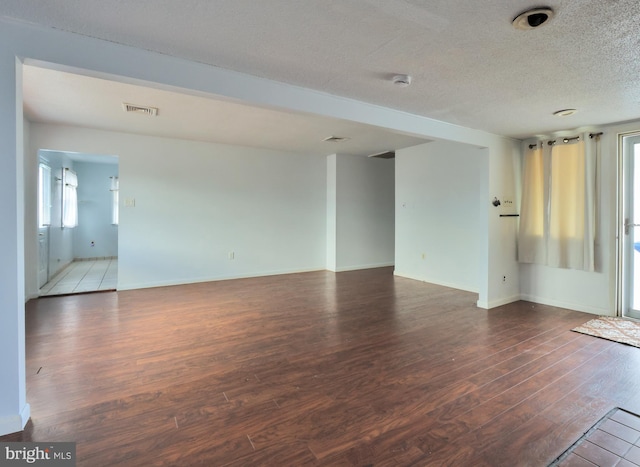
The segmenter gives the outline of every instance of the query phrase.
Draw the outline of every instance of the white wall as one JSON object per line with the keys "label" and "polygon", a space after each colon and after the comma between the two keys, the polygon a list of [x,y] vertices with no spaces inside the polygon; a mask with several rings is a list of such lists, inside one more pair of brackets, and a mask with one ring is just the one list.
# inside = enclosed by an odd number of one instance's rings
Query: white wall
{"label": "white wall", "polygon": [[0,374],[0,435],[21,430],[29,419],[30,408],[26,401],[25,333],[24,301],[25,280],[24,257],[24,229],[25,221],[24,202],[25,198],[23,153],[25,149],[22,104],[21,66],[15,56],[6,53],[0,56],[2,63],[0,68],[0,159],[2,166],[0,173],[0,219],[0,283]]}
{"label": "white wall", "polygon": [[[118,154],[120,187],[119,265],[118,288],[124,289],[325,269],[326,172],[325,157],[256,149],[41,124],[31,124],[32,147],[96,154]],[[127,207],[126,200],[135,200],[135,207]]]}
{"label": "white wall", "polygon": [[337,271],[337,158],[337,154],[327,155],[326,210],[326,269],[332,271]]}
{"label": "white wall", "polygon": [[[31,210],[26,209],[24,218],[25,240],[25,264],[31,265],[38,264],[38,239],[36,235],[28,235],[27,232],[36,232],[38,228],[37,209],[35,212]],[[38,198],[37,188],[38,178],[38,170],[30,170],[25,162],[24,179],[24,200],[25,206],[37,206]],[[34,275],[30,269],[25,267],[25,297],[27,300],[38,296],[38,291],[37,274]],[[23,123],[24,133],[23,137],[25,154],[30,154],[32,151],[30,147],[30,124],[27,119],[23,119]]]}
{"label": "white wall", "polygon": [[338,155],[329,160],[330,166],[335,168],[335,182],[327,184],[335,188],[335,259],[335,266],[330,270],[341,271],[394,265],[394,183],[394,159],[389,160],[347,155]]}
{"label": "white wall", "polygon": [[[484,147],[489,159],[481,194],[489,204],[489,194],[509,182],[502,177],[501,163],[510,157],[510,141],[499,136],[395,110],[201,64],[70,33],[1,19],[0,24],[0,158],[3,168],[0,174],[0,192],[3,202],[0,206],[0,259],[0,347],[0,374],[4,383],[0,386],[0,435],[27,422],[29,407],[26,400],[24,361],[24,259],[34,252],[25,252],[24,244],[23,134],[21,82],[21,63],[46,64],[63,70],[81,72],[93,76],[147,84],[172,89],[178,88],[201,95],[220,96],[249,103],[311,113],[374,125],[432,139],[442,139]],[[479,304],[486,307],[509,298],[509,290],[498,284],[496,278],[489,276],[493,271],[512,268],[513,258],[503,251],[516,241],[499,227],[498,221],[489,217],[488,203],[480,210],[482,218],[478,234],[486,248],[483,254]],[[131,226],[145,216],[149,209],[147,180],[133,176],[131,184],[141,182],[144,209],[132,208],[137,214],[131,213]],[[136,247],[146,250],[150,247],[143,243],[127,245],[135,258]],[[131,174],[140,173],[134,154]],[[36,236],[26,238],[32,249],[36,246]],[[317,173],[326,174],[326,166],[323,162]],[[324,215],[319,229],[325,236]],[[324,265],[325,244],[319,257]],[[135,278],[129,275],[128,282],[135,283]],[[131,192],[128,196],[137,197],[139,192]],[[324,195],[320,203],[324,206],[326,202]]]}
{"label": "white wall", "polygon": [[73,259],[81,259],[103,257],[116,257],[118,253],[118,226],[112,224],[112,206],[111,177],[118,177],[118,168],[116,164],[109,164],[75,161],[74,168],[78,177],[78,226],[73,229]]}
{"label": "white wall", "polygon": [[[481,185],[481,210],[479,237],[487,236],[482,240],[481,261],[482,267],[479,306],[486,308],[491,308],[519,300],[520,296],[519,285],[519,264],[517,260],[517,245],[516,240],[518,219],[513,217],[500,217],[505,211],[492,205],[492,200],[496,198],[500,199],[509,198],[517,202],[519,193],[520,143],[514,140],[503,139],[495,144],[490,150],[480,150],[488,158],[488,166],[484,166],[478,177]],[[487,290],[487,296],[483,297],[483,290]]]}
{"label": "white wall", "polygon": [[485,200],[481,192],[481,179],[478,175],[485,173],[488,162],[486,155],[476,147],[455,143],[438,141],[396,151],[396,213],[395,274],[464,290],[478,292],[480,287],[482,238],[478,234],[481,228],[481,205]]}

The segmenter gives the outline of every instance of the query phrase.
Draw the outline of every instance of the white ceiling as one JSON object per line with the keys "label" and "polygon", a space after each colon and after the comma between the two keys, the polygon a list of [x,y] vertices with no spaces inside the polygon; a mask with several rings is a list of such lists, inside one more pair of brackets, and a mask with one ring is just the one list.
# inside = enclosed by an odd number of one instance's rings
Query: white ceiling
{"label": "white ceiling", "polygon": [[[23,95],[25,114],[30,121],[56,123],[130,133],[264,148],[310,154],[339,154],[369,155],[419,144],[427,140],[383,130],[372,126],[324,117],[261,108],[233,102],[107,80],[26,65],[23,71]],[[159,108],[157,116],[150,116],[137,113],[125,113],[121,103],[126,103]],[[323,142],[328,136],[342,136],[350,139],[341,143]]]}
{"label": "white ceiling", "polygon": [[[517,14],[541,3],[521,0],[488,0],[481,2],[457,0],[199,0],[140,0],[135,2],[94,0],[1,0],[0,16],[25,21],[111,41],[388,107],[468,127],[519,138],[560,130],[640,118],[640,32],[640,2],[636,0],[551,0],[546,3],[557,12],[552,21],[536,30],[516,31],[510,23]],[[399,92],[388,79],[399,72],[413,75],[413,85]],[[577,107],[579,113],[563,119],[552,116],[554,110]],[[264,121],[259,114],[269,110],[247,108],[259,127]],[[299,122],[297,116],[280,116],[284,119]],[[317,124],[314,118],[299,125]]]}

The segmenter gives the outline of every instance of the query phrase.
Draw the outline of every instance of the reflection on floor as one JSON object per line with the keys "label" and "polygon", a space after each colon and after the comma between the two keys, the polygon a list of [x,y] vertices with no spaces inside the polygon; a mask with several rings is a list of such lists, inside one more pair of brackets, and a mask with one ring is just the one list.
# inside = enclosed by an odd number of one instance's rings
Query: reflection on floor
{"label": "reflection on floor", "polygon": [[111,290],[115,290],[117,282],[117,258],[113,259],[104,259],[85,261],[74,261],[58,273],[47,283],[40,290],[40,296],[62,295],[67,294]]}

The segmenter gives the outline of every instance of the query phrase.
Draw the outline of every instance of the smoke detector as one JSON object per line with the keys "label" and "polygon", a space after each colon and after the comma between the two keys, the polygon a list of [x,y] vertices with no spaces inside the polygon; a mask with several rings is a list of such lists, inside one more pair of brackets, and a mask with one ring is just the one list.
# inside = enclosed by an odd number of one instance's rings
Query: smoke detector
{"label": "smoke detector", "polygon": [[158,116],[158,108],[152,107],[142,106],[123,102],[122,105],[124,112],[130,112],[148,115],[149,116]]}
{"label": "smoke detector", "polygon": [[554,14],[553,10],[548,7],[540,7],[538,8],[530,9],[518,15],[512,22],[513,26],[517,29],[522,30],[534,29],[541,26],[553,18]]}
{"label": "smoke detector", "polygon": [[399,74],[401,75],[395,75],[392,79],[393,84],[399,87],[408,87],[411,83],[413,78],[409,75],[403,74]]}

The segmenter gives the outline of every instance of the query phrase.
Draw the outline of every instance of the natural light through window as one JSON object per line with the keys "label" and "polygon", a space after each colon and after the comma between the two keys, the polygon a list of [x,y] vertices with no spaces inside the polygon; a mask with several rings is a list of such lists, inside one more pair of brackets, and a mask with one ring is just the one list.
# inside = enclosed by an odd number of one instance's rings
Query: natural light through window
{"label": "natural light through window", "polygon": [[78,226],[78,206],[77,191],[78,181],[76,173],[68,168],[63,168],[63,175],[62,206],[62,227],[71,228]]}
{"label": "natural light through window", "polygon": [[111,181],[111,185],[110,190],[112,198],[112,225],[119,225],[119,181],[118,177],[110,177]]}
{"label": "natural light through window", "polygon": [[524,159],[524,172],[526,175],[523,181],[524,187],[523,191],[522,210],[527,211],[527,216],[522,219],[522,223],[526,222],[527,226],[521,225],[521,228],[525,229],[528,235],[537,236],[541,238],[544,234],[545,199],[544,190],[545,185],[544,174],[543,152],[540,146],[531,149]]}
{"label": "natural light through window", "polygon": [[549,214],[550,218],[549,225],[551,237],[556,239],[577,240],[581,241],[584,237],[585,227],[585,170],[584,145],[580,143],[576,143],[559,146],[554,146],[551,154],[550,205]]}
{"label": "natural light through window", "polygon": [[526,148],[523,163],[522,202],[518,246],[518,257],[520,262],[541,264],[554,267],[588,270],[594,270],[594,255],[596,195],[595,189],[596,183],[597,142],[583,136],[539,142]]}
{"label": "natural light through window", "polygon": [[38,181],[38,223],[40,228],[51,225],[51,168],[44,164],[39,164]]}

